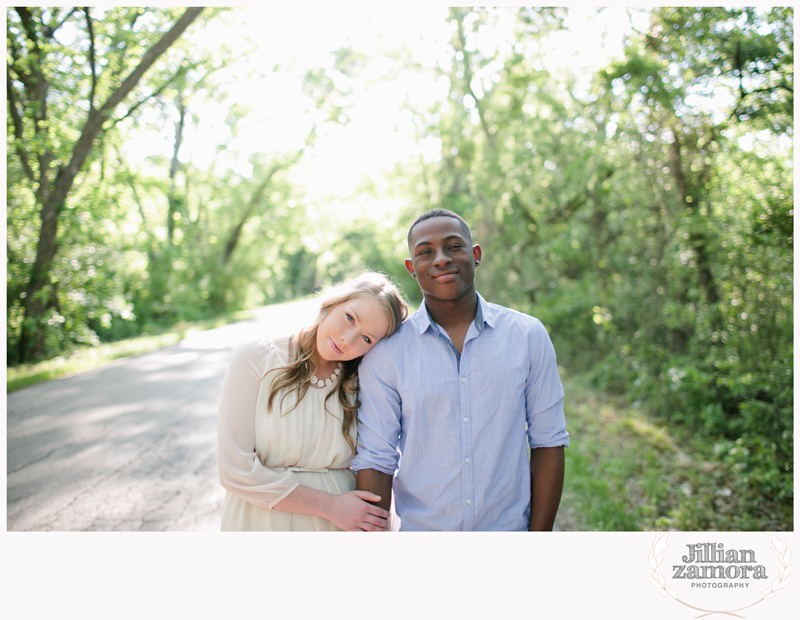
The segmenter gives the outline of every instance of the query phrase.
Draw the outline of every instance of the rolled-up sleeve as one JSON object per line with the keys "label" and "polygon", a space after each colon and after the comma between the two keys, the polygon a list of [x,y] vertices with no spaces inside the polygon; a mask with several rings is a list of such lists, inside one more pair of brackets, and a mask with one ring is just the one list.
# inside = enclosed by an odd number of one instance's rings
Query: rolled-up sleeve
{"label": "rolled-up sleeve", "polygon": [[218,465],[221,484],[226,490],[259,507],[270,509],[295,489],[299,484],[292,472],[277,471],[264,466],[256,453],[255,422],[260,391],[266,372],[273,366],[272,361],[277,359],[269,341],[256,341],[241,345],[234,350],[223,384],[218,421]]}
{"label": "rolled-up sleeve", "polygon": [[525,389],[527,432],[530,448],[569,446],[569,435],[567,431],[563,403],[564,392],[558,372],[555,351],[546,330],[540,321],[531,317],[533,324],[528,333],[528,344],[530,355],[530,372]]}
{"label": "rolled-up sleeve", "polygon": [[391,475],[395,472],[398,462],[397,446],[401,429],[401,400],[396,387],[394,367],[386,363],[385,348],[379,343],[364,358],[359,366],[359,397],[361,404],[358,414],[358,440],[357,453],[351,463],[352,470],[373,469]]}

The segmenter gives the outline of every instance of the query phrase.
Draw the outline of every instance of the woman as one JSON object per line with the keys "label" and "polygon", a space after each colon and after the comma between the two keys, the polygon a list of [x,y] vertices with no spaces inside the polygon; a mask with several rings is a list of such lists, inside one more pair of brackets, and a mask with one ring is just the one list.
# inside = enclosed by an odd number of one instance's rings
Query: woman
{"label": "woman", "polygon": [[407,316],[407,307],[395,286],[382,274],[368,273],[331,288],[323,297],[316,321],[295,335],[243,344],[234,351],[223,386],[218,426],[218,456],[220,479],[226,493],[222,523],[222,530],[385,530],[389,513],[369,502],[380,501],[378,496],[365,491],[355,491],[355,477],[348,467],[355,450],[358,379],[357,371],[360,358],[379,340],[392,334]]}

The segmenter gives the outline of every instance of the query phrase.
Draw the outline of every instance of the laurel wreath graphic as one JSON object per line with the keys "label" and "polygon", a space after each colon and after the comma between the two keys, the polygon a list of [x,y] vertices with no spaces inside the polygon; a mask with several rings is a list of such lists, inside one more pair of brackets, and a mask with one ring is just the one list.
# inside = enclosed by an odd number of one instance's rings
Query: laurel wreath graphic
{"label": "laurel wreath graphic", "polygon": [[663,575],[658,569],[662,561],[663,552],[670,546],[669,534],[665,534],[656,538],[648,557],[649,564],[652,570],[649,580],[657,589],[660,594],[666,598],[674,600],[679,603],[690,608],[704,613],[695,618],[701,618],[715,614],[721,614],[741,618],[745,617],[735,613],[749,608],[763,601],[774,597],[784,588],[788,585],[793,568],[791,564],[791,551],[786,544],[785,539],[779,538],[773,534],[771,542],[766,543],[768,547],[778,553],[780,565],[779,574],[772,583],[763,593],[759,600],[742,608],[727,611],[702,609],[689,604],[680,599],[677,592],[668,586]]}

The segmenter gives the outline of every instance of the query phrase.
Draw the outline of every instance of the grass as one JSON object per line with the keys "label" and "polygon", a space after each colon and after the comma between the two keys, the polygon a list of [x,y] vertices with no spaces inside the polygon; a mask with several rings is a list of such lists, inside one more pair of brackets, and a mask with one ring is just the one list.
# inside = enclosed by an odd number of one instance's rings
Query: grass
{"label": "grass", "polygon": [[94,347],[84,347],[74,350],[70,354],[31,364],[22,364],[7,369],[7,393],[47,381],[75,374],[103,366],[117,359],[142,354],[175,344],[193,334],[212,329],[234,322],[250,319],[255,315],[254,309],[225,314],[211,320],[179,323],[169,328],[129,339],[109,343]]}
{"label": "grass", "polygon": [[566,397],[567,424],[571,437],[571,445],[566,451],[566,474],[558,521],[561,529],[575,531],[787,531],[793,528],[792,499],[779,503],[765,498],[757,485],[748,485],[745,477],[726,458],[725,443],[693,436],[660,424],[645,413],[615,397],[592,389],[583,378],[561,371]]}

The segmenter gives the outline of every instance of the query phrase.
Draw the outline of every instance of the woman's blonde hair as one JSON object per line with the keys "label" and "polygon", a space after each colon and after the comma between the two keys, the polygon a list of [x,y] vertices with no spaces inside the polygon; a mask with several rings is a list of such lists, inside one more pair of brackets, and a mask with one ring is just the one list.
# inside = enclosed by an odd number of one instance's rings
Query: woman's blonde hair
{"label": "woman's blonde hair", "polygon": [[[278,373],[272,383],[267,402],[267,413],[271,412],[278,392],[283,389],[288,390],[281,398],[280,407],[289,393],[296,391],[298,400],[283,415],[293,410],[309,389],[311,377],[316,374],[319,364],[316,348],[317,331],[321,323],[337,305],[357,297],[372,297],[384,308],[389,324],[387,337],[395,331],[408,315],[408,308],[398,288],[386,275],[375,272],[369,272],[338,284],[323,292],[318,315],[310,326],[303,328],[291,342],[290,363],[275,369]],[[360,402],[358,398],[358,367],[361,357],[352,360],[343,362],[343,368],[336,387],[327,397],[325,406],[327,413],[327,400],[336,393],[343,410],[342,431],[353,453],[356,445],[349,433],[355,423]]]}

